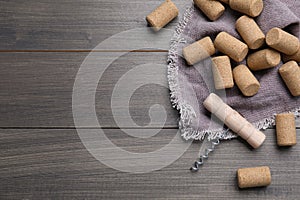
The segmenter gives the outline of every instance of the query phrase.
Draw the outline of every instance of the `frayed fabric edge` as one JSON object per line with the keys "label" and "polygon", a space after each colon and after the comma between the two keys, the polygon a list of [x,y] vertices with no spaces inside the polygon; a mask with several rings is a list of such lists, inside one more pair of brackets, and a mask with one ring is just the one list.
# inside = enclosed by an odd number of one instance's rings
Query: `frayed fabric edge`
{"label": "frayed fabric edge", "polygon": [[[275,126],[275,119],[277,114],[275,114],[271,117],[262,119],[255,123],[254,124],[255,127],[260,130],[266,130],[267,128],[271,128]],[[286,112],[289,113],[293,113],[295,116],[295,118],[299,118],[300,116],[300,107],[297,108]]]}
{"label": "frayed fabric edge", "polygon": [[[170,48],[168,56],[168,80],[170,91],[170,99],[174,109],[175,107],[179,112],[180,116],[179,121],[179,128],[181,132],[182,137],[186,140],[204,140],[206,136],[209,141],[217,139],[224,140],[232,139],[238,136],[234,133],[225,129],[211,130],[203,130],[199,131],[191,127],[192,120],[197,116],[192,106],[184,101],[181,95],[178,78],[178,66],[175,64],[178,60],[178,53],[177,48],[180,43],[186,43],[186,40],[182,36],[184,29],[190,20],[194,12],[194,6],[190,6],[186,11],[183,17],[180,21],[176,28],[172,39],[171,40]],[[275,119],[276,113],[271,117],[262,119],[257,122],[253,123],[255,127],[260,130],[264,130],[268,128],[274,127],[275,123]],[[300,117],[300,107],[293,110],[286,112],[294,113],[296,117]]]}
{"label": "frayed fabric edge", "polygon": [[175,64],[178,60],[178,55],[179,55],[177,50],[180,43],[186,43],[186,40],[182,36],[184,29],[190,20],[194,12],[194,6],[190,6],[186,11],[183,17],[180,21],[176,28],[173,36],[171,40],[170,48],[168,56],[168,80],[170,91],[170,97],[173,108],[176,108],[179,112],[180,116],[179,121],[179,128],[182,134],[182,137],[186,140],[203,140],[207,135],[208,140],[221,139],[229,139],[237,137],[236,135],[232,133],[227,130],[205,130],[201,131],[193,129],[191,126],[192,121],[196,116],[194,109],[187,103],[182,98],[179,86],[178,79],[178,66]]}

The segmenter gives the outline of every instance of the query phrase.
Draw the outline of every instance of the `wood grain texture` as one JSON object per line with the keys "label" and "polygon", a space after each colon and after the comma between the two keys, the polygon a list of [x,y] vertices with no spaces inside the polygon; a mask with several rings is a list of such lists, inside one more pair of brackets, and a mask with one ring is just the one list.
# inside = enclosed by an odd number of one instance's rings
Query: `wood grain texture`
{"label": "wood grain texture", "polygon": [[[36,53],[0,53],[1,66],[0,81],[0,127],[74,127],[72,108],[72,95],[74,83],[78,71],[88,53]],[[177,127],[178,112],[172,108],[169,98],[169,91],[167,87],[166,78],[167,68],[166,64],[167,52],[130,52],[121,56],[111,63],[102,75],[97,87],[96,100],[96,110],[99,122],[102,127],[151,127],[158,127],[173,128]],[[92,54],[89,60],[88,66],[91,66],[92,71],[90,71],[86,82],[88,90],[92,90],[92,83],[89,82],[89,77],[92,77],[93,71],[99,69],[102,63],[119,55],[118,53],[110,52],[97,52]],[[98,127],[99,125],[92,122],[92,116],[82,112],[80,118],[84,123],[84,127]],[[117,111],[113,116],[112,109],[112,94],[118,87],[121,95],[115,95],[113,107]],[[141,80],[146,83],[133,91],[129,88]],[[129,100],[124,97],[124,94],[130,94],[131,98]],[[161,114],[166,116],[166,120],[154,116],[160,116]],[[89,103],[84,103],[81,107],[87,107]],[[300,120],[297,120],[297,127],[300,127]],[[129,115],[122,111],[129,110]],[[116,123],[116,118],[123,123]],[[129,122],[128,118],[131,118],[133,122]],[[119,80],[124,80],[121,85]],[[158,104],[161,107],[154,107]]]}
{"label": "wood grain texture", "polygon": [[[1,66],[0,81],[0,127],[74,127],[72,111],[72,97],[73,87],[77,72],[88,53],[0,53]],[[164,107],[167,118],[165,124],[161,121],[153,121],[150,127],[177,127],[177,120],[178,116],[177,111],[172,108],[169,98],[169,90],[163,85],[167,86],[166,52],[134,52],[128,53],[118,58],[116,53],[105,52],[92,54],[88,65],[92,69],[87,73],[88,77],[86,82],[88,90],[92,90],[93,86],[90,80],[95,71],[103,66],[100,64],[112,58],[117,57],[115,61],[104,71],[97,87],[96,100],[96,111],[101,127],[116,127],[111,104],[112,95],[116,85],[122,86],[121,91],[115,98],[116,110],[119,111],[116,115],[122,122],[129,117],[122,110],[126,109],[125,105],[127,105],[132,119],[137,125],[128,122],[120,125],[122,127],[146,126],[150,121],[149,110],[153,105],[158,104]],[[98,125],[91,122],[92,117],[84,113],[80,117],[85,123],[86,127],[93,127]],[[129,87],[141,80],[147,83],[134,90],[130,91]],[[149,64],[144,67],[149,68],[148,73],[137,69],[145,64]],[[125,80],[123,85],[117,84],[121,76]],[[131,99],[124,99],[124,95],[130,93]],[[127,74],[131,71],[136,72],[133,76]],[[86,103],[81,107],[87,107]],[[118,105],[123,105],[121,109]]]}
{"label": "wood grain texture", "polygon": [[[16,0],[10,1],[0,1],[0,11],[1,15],[0,22],[0,50],[28,50],[32,49],[37,50],[54,49],[58,50],[61,49],[65,50],[76,49],[92,49],[99,43],[117,33],[135,28],[143,28],[147,26],[145,18],[148,14],[162,2],[161,0],[150,0],[145,3],[144,1],[132,0],[127,1],[113,0],[69,0],[61,1],[45,0],[37,2],[33,0],[24,1]],[[177,0],[173,0],[179,9],[182,15],[187,6],[191,5],[191,2]],[[173,29],[178,21],[178,17],[173,21],[165,28]]]}
{"label": "wood grain texture", "polygon": [[[2,0],[0,4],[0,60],[1,64],[0,87],[0,199],[144,199],[284,199],[298,199],[300,194],[299,145],[289,148],[278,148],[276,144],[275,131],[271,129],[266,131],[267,139],[264,145],[258,150],[251,150],[248,145],[238,139],[221,143],[198,173],[194,174],[188,170],[198,154],[201,142],[194,142],[180,158],[170,165],[157,171],[143,174],[129,174],[110,168],[96,160],[83,145],[74,127],[72,108],[72,94],[74,82],[81,65],[89,52],[106,39],[121,32],[146,27],[145,16],[163,1],[159,0],[140,1],[136,0],[121,1],[117,0],[44,0],[40,1]],[[107,137],[117,146],[134,153],[145,153],[154,151],[167,145],[176,135],[178,112],[171,108],[168,89],[162,85],[166,84],[166,57],[170,35],[178,22],[178,17],[165,28],[171,29],[170,33],[154,33],[148,30],[143,34],[131,34],[129,38],[117,35],[111,44],[96,49],[89,64],[91,77],[103,63],[117,56],[104,73],[98,84],[95,97],[97,117]],[[270,165],[273,180],[272,185],[266,188],[239,190],[236,183],[236,170],[241,167],[261,166]],[[129,88],[142,79],[155,82],[141,86],[134,91],[129,101],[124,95],[114,96],[117,112],[113,118],[111,97],[116,88],[116,84],[120,79],[125,80],[119,85],[126,94],[132,92]],[[82,112],[79,117],[87,130],[96,130],[97,126],[89,113]],[[174,0],[182,15],[184,11],[193,2]],[[146,48],[136,47],[142,39],[151,44],[161,44],[160,48]],[[117,128],[124,127],[124,131],[146,137],[155,132],[160,132],[151,138],[134,138]],[[92,88],[92,83],[88,77],[84,82],[89,92]],[[126,53],[127,48],[121,48],[128,43],[133,45],[128,48],[136,52]],[[145,67],[151,69],[146,73],[141,73],[137,67]],[[133,124],[124,110],[128,107]],[[166,121],[161,119],[161,110],[166,117]],[[295,1],[295,6],[290,9],[297,9],[299,1]],[[85,108],[88,104],[82,103],[80,108]],[[116,117],[121,121],[121,125],[116,123]],[[131,163],[136,163],[133,159],[125,160]],[[300,128],[300,119],[296,124]],[[181,139],[178,144],[185,143]],[[164,129],[154,129],[160,127]]]}
{"label": "wood grain texture", "polygon": [[[81,142],[75,130],[10,130],[2,130],[0,134],[0,199],[7,199],[127,199],[143,198],[172,199],[218,199],[222,198],[229,199],[298,199],[300,192],[300,174],[298,157],[300,152],[299,145],[289,148],[277,148],[274,130],[266,130],[267,140],[259,150],[252,150],[243,141],[236,139],[230,141],[222,142],[213,153],[198,173],[191,173],[188,169],[198,154],[201,143],[195,142],[189,148],[179,159],[170,165],[160,170],[143,174],[131,174],[118,171],[105,166],[90,155]],[[145,140],[129,137],[120,130],[104,130],[106,134],[114,144],[128,151],[139,153],[150,152],[160,148],[169,143],[176,133],[176,130],[163,130],[155,136]],[[243,167],[263,166],[264,165],[270,166],[272,174],[272,184],[268,187],[242,190],[238,189],[236,181],[236,169]]]}

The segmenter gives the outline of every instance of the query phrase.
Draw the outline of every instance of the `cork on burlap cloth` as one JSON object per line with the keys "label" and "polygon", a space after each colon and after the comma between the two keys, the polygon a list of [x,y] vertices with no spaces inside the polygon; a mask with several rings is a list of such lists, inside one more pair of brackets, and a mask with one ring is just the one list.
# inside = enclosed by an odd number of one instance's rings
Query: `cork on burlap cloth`
{"label": "cork on burlap cloth", "polygon": [[[200,10],[196,6],[192,5],[186,12],[177,27],[171,42],[168,60],[169,64],[168,69],[168,75],[169,85],[171,92],[171,100],[174,106],[180,113],[179,125],[182,135],[186,139],[202,140],[206,135],[210,139],[228,139],[236,137],[234,133],[226,131],[226,127],[224,127],[216,120],[212,120],[211,114],[203,107],[202,103],[211,92],[216,92],[233,108],[243,115],[248,121],[252,123],[259,129],[265,129],[273,126],[275,122],[275,114],[286,112],[294,112],[296,116],[299,116],[300,104],[300,97],[293,97],[285,85],[278,72],[278,68],[283,64],[282,62],[276,67],[271,69],[254,72],[261,85],[259,93],[252,97],[244,97],[236,86],[225,91],[215,91],[214,86],[211,68],[211,58],[207,59],[189,67],[182,56],[182,48],[206,36],[210,36],[214,40],[217,34],[222,31],[226,31],[237,38],[241,39],[235,28],[235,22],[242,14],[235,11],[226,6],[226,11],[218,20],[213,22],[208,20]],[[264,0],[264,10],[255,20],[265,34],[273,27],[279,27],[299,37],[300,0]],[[233,62],[232,67],[239,65]]]}

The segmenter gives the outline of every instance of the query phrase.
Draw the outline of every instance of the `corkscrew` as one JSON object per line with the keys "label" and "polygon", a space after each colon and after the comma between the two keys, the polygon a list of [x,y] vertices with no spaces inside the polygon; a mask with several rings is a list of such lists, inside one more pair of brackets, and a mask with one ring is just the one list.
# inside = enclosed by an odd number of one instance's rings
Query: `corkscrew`
{"label": "corkscrew", "polygon": [[[221,137],[212,140],[208,140],[208,138],[206,137],[200,149],[200,155],[198,160],[194,162],[193,166],[189,169],[193,172],[197,172],[202,165],[204,164],[204,160],[208,158],[209,154],[209,153],[214,151],[216,146],[220,144]],[[226,133],[230,130],[228,129],[225,133]]]}

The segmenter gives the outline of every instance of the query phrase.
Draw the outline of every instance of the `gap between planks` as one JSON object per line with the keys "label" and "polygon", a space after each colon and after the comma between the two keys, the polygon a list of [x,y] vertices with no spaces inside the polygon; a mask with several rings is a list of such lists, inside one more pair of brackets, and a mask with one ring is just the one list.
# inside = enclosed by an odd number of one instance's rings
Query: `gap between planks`
{"label": "gap between planks", "polygon": [[146,52],[144,53],[151,52],[168,52],[168,50],[91,50],[79,49],[75,49],[73,50],[0,50],[0,53],[81,53],[98,52],[113,52],[111,53],[118,52]]}
{"label": "gap between planks", "polygon": [[[123,130],[121,129],[127,130],[132,129],[139,130],[154,130],[152,129],[171,130],[178,129],[178,127],[59,127],[61,126],[55,127],[42,127],[44,126],[38,127],[25,127],[21,126],[19,127],[0,127],[0,129],[4,130],[15,129],[24,129],[28,130],[33,129],[31,130],[42,129],[52,130],[63,129],[68,130],[85,129],[102,129],[106,130],[110,129],[117,130]],[[276,128],[274,127],[272,128],[268,128],[265,130],[272,130]],[[300,131],[300,127],[296,127],[297,131],[299,129]]]}
{"label": "gap between planks", "polygon": [[178,127],[59,127],[61,126],[53,127],[42,127],[44,126],[38,127],[25,127],[19,126],[21,127],[0,127],[0,129],[6,130],[11,129],[46,129],[52,130],[55,129],[64,129],[68,130],[85,129],[106,129],[104,130],[111,129],[115,130],[128,129],[134,129],[138,130],[138,129],[142,130],[144,129],[151,130],[156,129],[154,130],[160,129],[169,130],[178,129]]}

